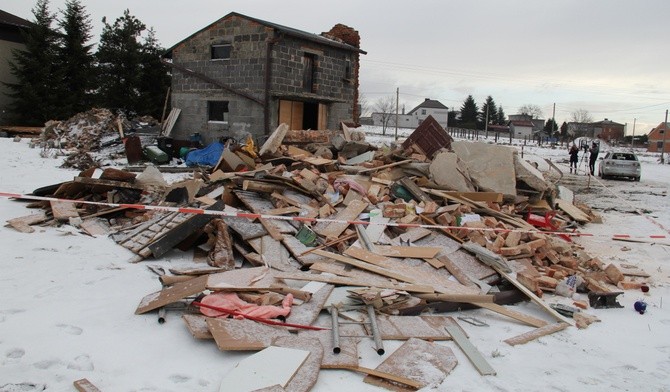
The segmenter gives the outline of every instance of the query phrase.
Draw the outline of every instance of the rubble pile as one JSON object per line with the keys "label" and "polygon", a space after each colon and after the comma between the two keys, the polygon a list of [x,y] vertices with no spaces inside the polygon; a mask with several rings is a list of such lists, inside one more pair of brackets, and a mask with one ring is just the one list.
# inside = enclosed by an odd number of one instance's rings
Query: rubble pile
{"label": "rubble pile", "polygon": [[[172,249],[195,250],[192,268],[153,268],[163,287],[142,299],[135,313],[181,309],[186,326],[197,339],[213,339],[220,350],[272,351],[291,348],[308,352],[310,360],[299,362],[294,371],[309,376],[289,378],[282,390],[309,390],[319,374],[312,369],[342,368],[368,374],[363,381],[393,389],[412,390],[440,383],[457,364],[453,351],[432,341],[455,340],[459,347],[472,346],[454,318],[446,312],[480,307],[531,326],[530,332],[505,340],[509,345],[520,344],[575,324],[582,329],[597,319],[586,312],[591,307],[616,307],[619,290],[641,287],[648,276],[642,271],[628,271],[623,266],[605,265],[572,241],[576,228],[598,217],[566,200],[567,193],[507,147],[471,142],[457,142],[428,118],[401,147],[376,149],[345,126],[338,132],[292,131],[283,123],[259,149],[227,145],[217,165],[209,172],[194,169],[193,178],[168,185],[154,166],[139,175],[113,168],[83,171],[72,181],[35,190],[35,196],[55,197],[64,201],[34,202],[47,208],[38,220],[34,215],[9,221],[10,226],[28,233],[35,224],[73,224],[89,235],[110,235],[118,244],[137,254],[134,260],[159,259]],[[407,340],[374,371],[358,366],[357,341],[368,338],[374,339],[377,354],[385,355],[383,340]],[[547,312],[544,320],[501,305],[530,300]],[[496,374],[483,357],[473,360],[482,375]],[[433,353],[439,362],[422,363],[417,353]],[[464,350],[469,357],[480,355],[475,348]],[[458,317],[464,322],[483,323],[479,319]],[[357,325],[342,323],[344,319],[362,322]],[[331,317],[318,317],[325,309]]]}

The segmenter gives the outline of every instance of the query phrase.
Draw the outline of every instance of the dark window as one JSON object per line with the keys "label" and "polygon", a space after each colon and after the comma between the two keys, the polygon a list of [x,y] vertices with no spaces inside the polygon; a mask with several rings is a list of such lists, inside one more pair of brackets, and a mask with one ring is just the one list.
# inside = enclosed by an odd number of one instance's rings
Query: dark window
{"label": "dark window", "polygon": [[228,44],[219,44],[211,46],[211,59],[213,60],[230,59],[231,52],[232,48],[232,44],[226,43]]}
{"label": "dark window", "polygon": [[350,80],[352,77],[352,71],[351,62],[350,60],[346,60],[345,67],[345,79]]}
{"label": "dark window", "polygon": [[663,143],[664,142],[661,141],[657,142],[657,149],[663,149]]}
{"label": "dark window", "polygon": [[422,109],[421,112],[422,115],[425,115],[426,114],[426,110],[424,109]]}
{"label": "dark window", "polygon": [[223,122],[227,122],[229,113],[228,105],[228,101],[208,101],[208,120],[210,121]]}
{"label": "dark window", "polygon": [[314,85],[315,65],[316,55],[309,53],[305,53],[303,59],[303,91],[312,93],[316,91],[314,91]]}

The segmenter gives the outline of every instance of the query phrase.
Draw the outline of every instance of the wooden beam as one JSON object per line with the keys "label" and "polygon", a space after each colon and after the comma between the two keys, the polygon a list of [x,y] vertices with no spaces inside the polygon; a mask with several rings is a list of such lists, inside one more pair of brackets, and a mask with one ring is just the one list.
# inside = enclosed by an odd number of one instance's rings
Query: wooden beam
{"label": "wooden beam", "polygon": [[548,335],[562,330],[568,327],[569,325],[563,322],[559,322],[541,327],[533,330],[511,338],[504,340],[504,342],[512,346],[520,344],[524,344],[540,337]]}
{"label": "wooden beam", "polygon": [[337,365],[332,369],[342,369],[349,370],[373,376],[395,382],[403,384],[413,388],[418,389],[422,388],[424,384],[405,377],[398,376],[393,374],[359,366]]}
{"label": "wooden beam", "polygon": [[376,282],[372,283],[344,277],[332,276],[318,274],[304,273],[275,273],[275,278],[282,279],[305,281],[314,281],[334,284],[335,285],[346,286],[369,287],[398,290],[419,293],[434,293],[435,291],[431,286],[418,284],[400,284]]}
{"label": "wooden beam", "polygon": [[548,324],[546,321],[539,319],[517,311],[512,310],[503,306],[493,303],[486,303],[478,302],[473,304],[482,308],[485,308],[495,312],[506,316],[522,322],[528,325],[536,327],[542,327]]}

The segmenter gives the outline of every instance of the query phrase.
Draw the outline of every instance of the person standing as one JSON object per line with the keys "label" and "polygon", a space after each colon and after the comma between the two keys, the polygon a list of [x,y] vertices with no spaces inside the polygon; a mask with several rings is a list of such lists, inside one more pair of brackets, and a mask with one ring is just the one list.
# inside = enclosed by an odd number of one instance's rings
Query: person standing
{"label": "person standing", "polygon": [[575,174],[577,173],[578,157],[579,149],[574,142],[573,143],[569,150],[570,160],[569,158],[570,166],[570,173],[573,173],[573,168]]}
{"label": "person standing", "polygon": [[594,141],[589,151],[590,152],[589,161],[589,168],[591,176],[595,175],[595,164],[599,152],[599,148],[598,144]]}

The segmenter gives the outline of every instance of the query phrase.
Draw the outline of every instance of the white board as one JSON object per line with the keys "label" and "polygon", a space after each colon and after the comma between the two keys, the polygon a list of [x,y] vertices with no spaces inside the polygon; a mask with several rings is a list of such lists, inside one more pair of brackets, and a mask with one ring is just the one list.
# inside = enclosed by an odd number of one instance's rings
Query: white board
{"label": "white board", "polygon": [[278,385],[285,387],[307,358],[311,352],[308,351],[281,347],[271,346],[239,362],[236,367],[227,374],[222,381],[219,391],[224,392],[236,391],[237,392],[250,392],[255,390]]}

